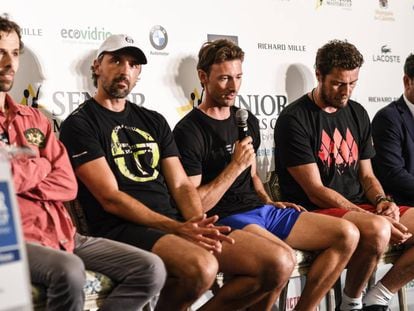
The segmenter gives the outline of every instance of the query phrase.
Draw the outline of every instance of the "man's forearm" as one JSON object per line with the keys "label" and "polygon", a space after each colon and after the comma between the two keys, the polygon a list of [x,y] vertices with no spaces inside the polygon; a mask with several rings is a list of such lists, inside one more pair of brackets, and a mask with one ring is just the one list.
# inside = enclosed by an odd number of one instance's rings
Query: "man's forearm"
{"label": "man's forearm", "polygon": [[13,175],[15,190],[17,194],[21,194],[32,189],[37,185],[42,182],[45,177],[51,172],[51,165],[49,161],[45,158],[36,157],[38,158],[17,158],[11,160],[11,167]]}
{"label": "man's forearm", "polygon": [[207,184],[198,187],[197,189],[202,202],[203,209],[206,212],[213,208],[219,201],[241,173],[243,172],[238,165],[233,162],[231,162],[214,180]]}
{"label": "man's forearm", "polygon": [[106,211],[128,221],[152,228],[158,229],[170,233],[175,233],[180,223],[168,217],[153,211],[142,203],[122,191],[118,191],[108,196],[98,199]]}
{"label": "man's forearm", "polygon": [[180,211],[183,216],[187,220],[200,215],[204,214],[204,212],[200,198],[200,197],[193,185],[189,183],[178,188],[173,191],[172,192],[173,197]]}
{"label": "man's forearm", "polygon": [[381,196],[385,196],[385,193],[381,185],[376,177],[367,177],[361,179],[361,183],[363,187],[365,194],[366,198],[375,206],[377,202],[378,197]]}
{"label": "man's forearm", "polygon": [[268,194],[265,189],[263,184],[260,178],[256,173],[254,176],[252,176],[253,185],[256,192],[259,197],[264,204],[267,204],[273,201],[273,200]]}
{"label": "man's forearm", "polygon": [[309,200],[316,205],[321,208],[342,208],[348,210],[352,210],[359,209],[359,207],[347,199],[339,193],[327,187],[324,187],[315,191],[313,195],[309,195]]}

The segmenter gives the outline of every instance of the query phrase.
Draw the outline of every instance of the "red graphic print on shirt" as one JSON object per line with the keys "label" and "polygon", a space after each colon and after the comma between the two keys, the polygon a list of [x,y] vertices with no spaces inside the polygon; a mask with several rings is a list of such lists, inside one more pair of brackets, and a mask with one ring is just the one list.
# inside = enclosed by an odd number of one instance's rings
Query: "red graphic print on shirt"
{"label": "red graphic print on shirt", "polygon": [[326,171],[328,170],[334,165],[336,169],[339,174],[343,174],[346,169],[352,166],[356,166],[358,159],[358,147],[353,136],[349,129],[346,130],[346,134],[344,138],[337,128],[335,128],[332,138],[323,129],[321,140],[321,145],[319,149],[318,156],[324,165]]}

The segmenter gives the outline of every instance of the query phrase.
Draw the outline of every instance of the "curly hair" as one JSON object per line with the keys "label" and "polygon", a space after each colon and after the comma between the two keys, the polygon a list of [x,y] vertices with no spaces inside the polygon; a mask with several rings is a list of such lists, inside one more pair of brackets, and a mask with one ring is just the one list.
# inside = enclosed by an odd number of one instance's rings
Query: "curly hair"
{"label": "curly hair", "polygon": [[404,65],[404,74],[408,76],[410,79],[414,78],[414,54],[410,54],[407,58]]}
{"label": "curly hair", "polygon": [[204,43],[199,52],[198,56],[198,60],[197,69],[202,70],[208,74],[210,73],[211,67],[214,64],[218,64],[227,61],[240,59],[238,60],[244,61],[244,51],[232,41],[225,39],[219,39],[214,41]]}
{"label": "curly hair", "polygon": [[[19,50],[22,51],[24,47],[24,45],[21,38],[21,29],[18,24],[10,20],[8,15],[6,14],[4,14],[0,16],[0,32],[4,32],[8,34],[13,31],[18,35],[19,41]],[[0,37],[1,39],[1,34]]]}
{"label": "curly hair", "polygon": [[361,67],[364,61],[362,54],[360,53],[354,45],[345,41],[337,40],[331,40],[325,45],[318,49],[315,62],[315,69],[319,71],[322,76],[325,76],[330,73],[332,69],[337,68],[348,70],[352,70]]}

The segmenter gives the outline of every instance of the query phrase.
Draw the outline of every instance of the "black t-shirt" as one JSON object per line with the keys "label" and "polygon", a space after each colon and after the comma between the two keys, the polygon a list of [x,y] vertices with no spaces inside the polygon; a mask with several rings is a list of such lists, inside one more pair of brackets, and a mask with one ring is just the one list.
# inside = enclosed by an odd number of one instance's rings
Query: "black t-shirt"
{"label": "black t-shirt", "polygon": [[[194,109],[189,113],[178,123],[173,131],[178,148],[179,148],[183,165],[186,171],[189,176],[202,175],[201,185],[207,184],[217,177],[231,161],[234,145],[238,137],[238,129],[235,116],[235,112],[238,108],[231,107],[231,116],[225,120],[218,120],[211,118],[198,109]],[[250,172],[250,167],[240,175],[226,192],[214,208],[209,211],[208,215],[218,214],[220,218],[237,213],[249,210],[263,204],[254,189]],[[252,136],[254,149],[257,151],[260,144],[260,134],[258,120],[249,111],[249,116],[247,121],[249,130],[249,135]]]}
{"label": "black t-shirt", "polygon": [[284,200],[300,203],[311,210],[318,208],[310,202],[303,190],[288,172],[286,168],[312,163],[316,163],[318,167],[323,184],[341,194],[355,204],[367,202],[359,178],[359,160],[372,158],[375,154],[372,142],[369,116],[363,107],[355,101],[349,100],[347,106],[332,113],[328,113],[320,109],[306,94],[284,109],[277,120],[275,131],[276,168],[279,178],[281,192]]}
{"label": "black t-shirt", "polygon": [[[89,99],[76,110],[63,122],[61,127],[60,138],[68,150],[72,164],[75,168],[80,165],[101,157],[105,157],[117,181],[119,189],[135,198],[156,212],[172,217],[176,215],[176,210],[171,207],[170,197],[161,170],[161,159],[179,155],[174,139],[169,126],[163,116],[158,113],[128,102],[124,111],[120,112],[111,111],[101,106],[93,99]],[[93,234],[100,234],[126,221],[112,214],[107,213],[84,185],[80,181],[79,186],[78,198],[85,209],[88,223]]]}

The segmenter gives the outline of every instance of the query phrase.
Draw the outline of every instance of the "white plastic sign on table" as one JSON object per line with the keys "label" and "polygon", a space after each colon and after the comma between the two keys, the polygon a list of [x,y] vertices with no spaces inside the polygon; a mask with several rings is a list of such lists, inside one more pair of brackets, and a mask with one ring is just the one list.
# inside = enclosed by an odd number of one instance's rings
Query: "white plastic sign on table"
{"label": "white plastic sign on table", "polygon": [[30,284],[26,254],[20,226],[20,215],[18,210],[10,172],[9,164],[6,158],[0,154],[0,311],[19,311],[32,310],[31,301]]}

